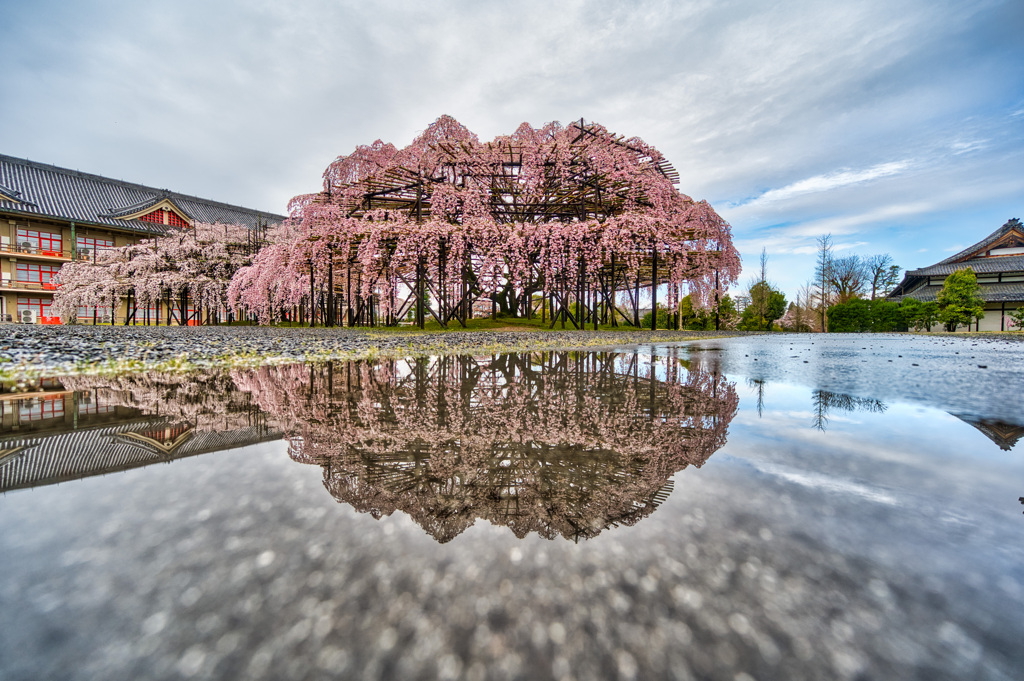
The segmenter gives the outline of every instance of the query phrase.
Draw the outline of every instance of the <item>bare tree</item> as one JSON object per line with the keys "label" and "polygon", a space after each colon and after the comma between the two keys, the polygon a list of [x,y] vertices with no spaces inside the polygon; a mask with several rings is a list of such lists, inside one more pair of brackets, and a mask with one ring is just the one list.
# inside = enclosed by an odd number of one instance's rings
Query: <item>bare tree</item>
{"label": "bare tree", "polygon": [[831,234],[825,234],[817,238],[818,249],[815,276],[815,287],[818,300],[822,333],[827,330],[826,312],[831,300],[832,285],[831,285],[833,262],[832,250],[833,246]]}
{"label": "bare tree", "polygon": [[[761,284],[761,289],[765,288],[767,284],[767,258],[766,250],[763,246],[760,256],[759,267],[759,277],[757,283]],[[757,310],[759,319],[765,319],[767,310],[767,297],[764,290],[761,290],[761,295],[756,296],[755,304],[757,305]],[[752,292],[755,287],[750,287]]]}
{"label": "bare tree", "polygon": [[813,282],[808,282],[798,289],[794,316],[798,331],[813,330],[817,321],[815,313],[815,295]]}
{"label": "bare tree", "polygon": [[833,259],[832,264],[830,282],[839,304],[845,303],[860,296],[867,284],[867,273],[863,262],[859,256],[852,255],[844,258]]}
{"label": "bare tree", "polygon": [[900,267],[894,264],[891,256],[887,254],[877,254],[864,259],[866,275],[871,287],[871,299],[873,300],[880,296],[886,296],[896,285],[899,279]]}

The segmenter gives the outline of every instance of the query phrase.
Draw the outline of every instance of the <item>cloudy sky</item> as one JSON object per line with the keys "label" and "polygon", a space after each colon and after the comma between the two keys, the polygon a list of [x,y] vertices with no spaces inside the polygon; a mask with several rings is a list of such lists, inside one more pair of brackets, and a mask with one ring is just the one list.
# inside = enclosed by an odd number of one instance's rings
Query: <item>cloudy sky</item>
{"label": "cloudy sky", "polygon": [[829,232],[843,254],[890,253],[903,268],[929,265],[985,236],[1011,217],[1024,217],[1024,4],[1020,0],[811,2],[806,1],[594,2],[396,2],[179,0],[171,2],[3,0],[0,27],[0,152],[282,214],[290,196],[319,189],[321,172],[333,158],[378,138],[403,146],[441,114],[451,114],[484,139],[512,132],[523,120],[535,125],[584,117],[628,136],[638,135],[661,150],[680,171],[682,192],[707,200],[730,221],[750,278],[762,247],[769,254],[769,276],[791,296],[813,275],[815,237]]}

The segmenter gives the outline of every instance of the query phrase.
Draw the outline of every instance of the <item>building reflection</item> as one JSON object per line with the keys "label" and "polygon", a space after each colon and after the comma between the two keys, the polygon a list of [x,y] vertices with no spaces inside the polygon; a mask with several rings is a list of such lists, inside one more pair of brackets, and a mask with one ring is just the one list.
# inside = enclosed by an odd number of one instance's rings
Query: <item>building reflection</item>
{"label": "building reflection", "polygon": [[288,435],[293,460],[322,466],[325,486],[336,499],[379,518],[400,509],[440,542],[448,542],[480,519],[508,527],[520,538],[533,531],[546,538],[588,539],[615,525],[632,525],[652,512],[672,492],[671,476],[688,466],[700,466],[723,444],[739,400],[733,385],[716,373],[692,370],[674,353],[664,357],[606,352],[553,352],[482,357],[454,356],[412,360],[276,367],[234,373],[234,379]]}
{"label": "building reflection", "polygon": [[17,392],[0,392],[0,492],[64,482],[281,438],[281,432],[272,428],[247,394],[238,392],[226,374],[181,375],[155,373],[117,377],[74,377],[42,380]]}
{"label": "building reflection", "polygon": [[554,352],[477,357],[463,356],[273,367],[226,372],[134,374],[117,377],[77,376],[41,382],[22,392],[0,394],[0,492],[68,481],[287,437],[293,460],[322,467],[325,488],[337,499],[378,518],[402,510],[439,541],[448,542],[480,519],[508,527],[520,538],[533,531],[548,538],[586,539],[616,525],[632,525],[653,512],[672,491],[672,475],[689,466],[701,466],[724,442],[739,401],[734,386],[716,372],[692,369],[674,350],[665,356],[607,352]]}

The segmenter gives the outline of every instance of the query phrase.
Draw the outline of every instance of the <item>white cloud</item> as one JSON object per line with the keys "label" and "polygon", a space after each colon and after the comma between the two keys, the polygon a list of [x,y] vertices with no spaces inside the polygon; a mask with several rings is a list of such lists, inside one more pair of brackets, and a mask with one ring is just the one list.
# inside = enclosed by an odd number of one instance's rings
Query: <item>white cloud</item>
{"label": "white cloud", "polygon": [[829,191],[851,185],[858,184],[898,174],[910,167],[910,163],[906,160],[879,164],[863,170],[844,170],[810,177],[777,189],[769,190],[756,198],[741,205],[746,206],[757,206],[769,203],[785,201],[798,196]]}
{"label": "white cloud", "polygon": [[950,149],[952,149],[954,155],[958,155],[979,150],[985,149],[988,145],[989,140],[985,139],[973,139],[971,140],[959,140],[955,141],[950,144]]}
{"label": "white cloud", "polygon": [[682,192],[709,200],[731,223],[736,244],[749,263],[764,246],[777,257],[779,284],[792,290],[813,264],[814,238],[828,232],[850,247],[890,253],[905,265],[914,262],[913,248],[940,249],[995,221],[1024,213],[1020,126],[1024,90],[1018,77],[1021,43],[999,37],[1013,21],[1012,2],[939,0],[762,3],[752,0],[542,2],[527,0],[517,6],[456,0],[427,5],[409,0],[370,4],[344,0],[229,5],[221,0],[181,0],[175,3],[76,3],[38,0],[11,5],[0,26],[0,87],[35,106],[0,108],[0,152],[263,209],[283,211],[289,197],[318,188],[321,170],[336,156],[378,138],[403,146],[442,112],[453,115],[484,139],[513,131],[518,125],[584,117],[655,145],[680,171]]}

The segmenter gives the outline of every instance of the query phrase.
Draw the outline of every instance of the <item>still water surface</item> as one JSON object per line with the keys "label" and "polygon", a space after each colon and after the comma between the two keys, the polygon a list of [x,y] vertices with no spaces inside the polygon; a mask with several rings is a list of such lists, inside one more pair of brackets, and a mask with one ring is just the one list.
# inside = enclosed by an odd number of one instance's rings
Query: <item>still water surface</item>
{"label": "still water surface", "polygon": [[1024,433],[1024,344],[926,338],[777,336],[591,352],[436,358],[394,362],[286,366],[203,374],[57,378],[0,401],[0,678],[747,679],[1017,678],[1024,665],[1024,457],[1017,441]]}

